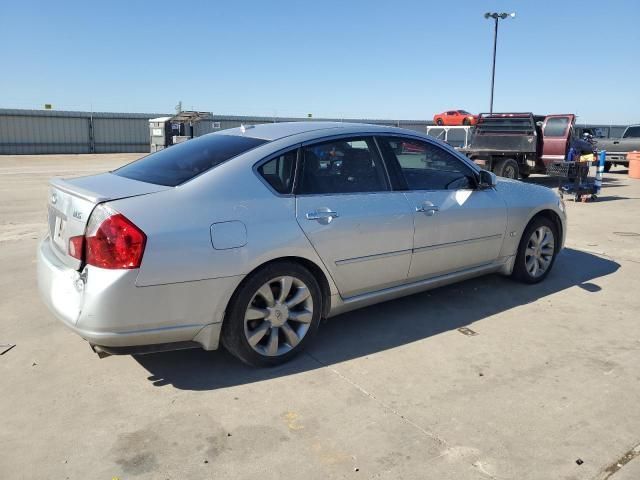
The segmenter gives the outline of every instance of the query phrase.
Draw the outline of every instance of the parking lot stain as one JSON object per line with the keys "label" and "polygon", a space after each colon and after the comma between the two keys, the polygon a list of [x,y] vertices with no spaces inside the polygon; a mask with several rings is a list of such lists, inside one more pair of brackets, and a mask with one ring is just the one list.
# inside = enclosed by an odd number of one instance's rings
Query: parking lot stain
{"label": "parking lot stain", "polygon": [[295,431],[299,430],[304,429],[304,426],[299,423],[299,415],[295,412],[287,412],[284,416],[284,418],[286,422],[289,429]]}
{"label": "parking lot stain", "polygon": [[123,458],[116,460],[116,463],[121,466],[125,474],[134,475],[151,472],[157,469],[158,465],[154,454],[150,452],[139,453],[131,457]]}

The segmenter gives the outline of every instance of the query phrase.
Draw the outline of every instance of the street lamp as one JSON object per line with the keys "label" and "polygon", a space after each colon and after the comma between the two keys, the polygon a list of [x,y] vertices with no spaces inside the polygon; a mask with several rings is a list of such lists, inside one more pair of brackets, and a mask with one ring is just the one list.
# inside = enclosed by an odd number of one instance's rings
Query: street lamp
{"label": "street lamp", "polygon": [[494,35],[493,59],[492,72],[491,86],[490,109],[490,115],[493,111],[494,85],[495,75],[496,53],[497,45],[498,23],[500,19],[504,20],[510,17],[515,19],[516,13],[506,13],[488,12],[484,14],[485,19],[493,18],[495,22]]}

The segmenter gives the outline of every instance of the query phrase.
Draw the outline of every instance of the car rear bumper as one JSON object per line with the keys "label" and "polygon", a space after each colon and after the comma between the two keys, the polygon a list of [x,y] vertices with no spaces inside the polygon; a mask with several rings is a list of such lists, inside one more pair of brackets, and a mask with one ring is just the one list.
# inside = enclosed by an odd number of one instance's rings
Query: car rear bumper
{"label": "car rear bumper", "polygon": [[627,153],[624,153],[606,152],[605,157],[605,161],[614,163],[627,164],[628,164]]}
{"label": "car rear bumper", "polygon": [[227,302],[242,277],[230,277],[173,284],[138,287],[135,283],[139,270],[110,270],[87,266],[80,273],[64,265],[55,255],[48,237],[41,242],[38,250],[37,275],[40,296],[48,307],[64,324],[93,345],[109,347],[128,347],[176,343],[193,341],[210,351],[217,348],[222,321]]}

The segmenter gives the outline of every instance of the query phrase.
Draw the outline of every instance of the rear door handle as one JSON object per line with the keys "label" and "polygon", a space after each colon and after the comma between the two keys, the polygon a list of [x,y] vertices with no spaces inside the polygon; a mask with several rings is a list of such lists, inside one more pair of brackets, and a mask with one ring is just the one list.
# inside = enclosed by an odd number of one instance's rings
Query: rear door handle
{"label": "rear door handle", "polygon": [[429,216],[433,216],[434,215],[439,211],[439,207],[435,205],[424,204],[421,206],[416,207],[416,212],[420,212],[425,213]]}
{"label": "rear door handle", "polygon": [[324,220],[330,222],[334,218],[339,217],[338,213],[334,211],[330,210],[324,210],[320,211],[317,210],[306,213],[305,217],[309,220]]}

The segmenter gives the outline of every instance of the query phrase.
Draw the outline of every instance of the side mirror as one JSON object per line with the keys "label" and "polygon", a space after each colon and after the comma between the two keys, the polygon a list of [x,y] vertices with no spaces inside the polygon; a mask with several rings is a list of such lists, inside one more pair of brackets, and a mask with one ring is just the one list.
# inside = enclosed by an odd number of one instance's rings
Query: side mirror
{"label": "side mirror", "polygon": [[479,187],[482,189],[494,188],[497,184],[497,177],[494,173],[487,170],[481,170],[479,176]]}

